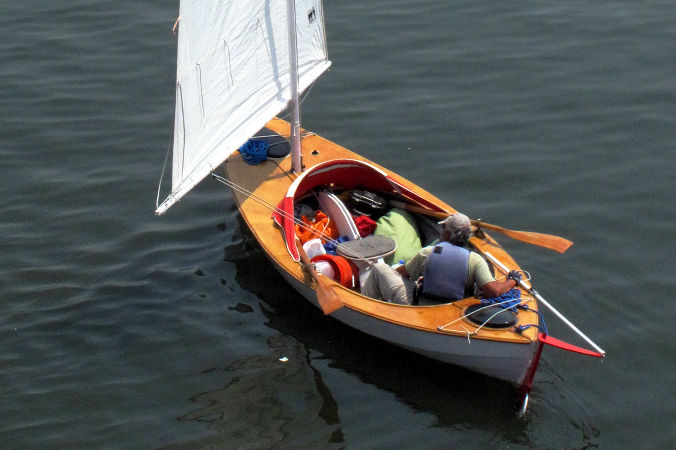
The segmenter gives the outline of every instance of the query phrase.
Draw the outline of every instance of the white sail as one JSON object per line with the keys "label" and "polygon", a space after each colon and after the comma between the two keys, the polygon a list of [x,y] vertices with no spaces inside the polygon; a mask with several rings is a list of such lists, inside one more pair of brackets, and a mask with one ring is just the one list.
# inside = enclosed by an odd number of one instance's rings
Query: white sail
{"label": "white sail", "polygon": [[[287,107],[291,96],[290,82],[288,12],[286,0],[181,0],[177,66],[176,101],[172,171],[172,192],[155,212],[161,214],[190,190],[267,123],[272,118]],[[301,93],[330,66],[327,55],[322,4],[321,0],[295,0],[298,67],[298,89]]]}

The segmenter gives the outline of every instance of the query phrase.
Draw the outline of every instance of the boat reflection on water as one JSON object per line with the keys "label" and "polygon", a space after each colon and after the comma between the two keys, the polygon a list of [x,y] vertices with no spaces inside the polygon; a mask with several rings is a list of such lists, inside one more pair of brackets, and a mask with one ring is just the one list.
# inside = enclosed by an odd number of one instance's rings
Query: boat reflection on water
{"label": "boat reflection on water", "polygon": [[[202,406],[182,416],[179,420],[205,422],[215,434],[191,443],[180,444],[172,448],[188,448],[226,444],[230,447],[253,445],[264,448],[275,445],[311,447],[343,443],[340,413],[350,415],[353,408],[371,408],[374,416],[383,415],[382,406],[376,403],[367,406],[340,400],[351,395],[333,389],[341,389],[325,380],[326,370],[341,372],[331,376],[331,381],[346,374],[357,378],[367,386],[359,387],[367,392],[385,391],[395,396],[397,402],[407,405],[405,414],[431,414],[430,425],[436,427],[483,429],[507,441],[521,444],[529,442],[525,430],[526,422],[516,418],[515,387],[508,383],[425,358],[392,346],[350,328],[323,314],[299,296],[274,270],[245,227],[240,227],[236,242],[225,249],[225,260],[236,265],[236,280],[239,287],[254,294],[261,300],[260,307],[268,320],[264,325],[278,332],[267,340],[270,352],[237,361],[225,370],[233,372],[233,380],[222,388],[196,395],[192,400]],[[261,282],[260,273],[266,273],[265,282]]]}
{"label": "boat reflection on water", "polygon": [[324,384],[320,373],[311,366],[307,349],[292,337],[279,334],[269,338],[268,343],[271,349],[269,353],[239,360],[225,370],[236,374],[230,383],[223,388],[199,394],[192,398],[200,407],[180,417],[180,421],[196,421],[206,423],[213,434],[189,443],[177,444],[167,448],[219,448],[225,445],[229,448],[271,448],[278,445],[306,448],[317,448],[328,443],[338,443],[343,441],[335,401]]}

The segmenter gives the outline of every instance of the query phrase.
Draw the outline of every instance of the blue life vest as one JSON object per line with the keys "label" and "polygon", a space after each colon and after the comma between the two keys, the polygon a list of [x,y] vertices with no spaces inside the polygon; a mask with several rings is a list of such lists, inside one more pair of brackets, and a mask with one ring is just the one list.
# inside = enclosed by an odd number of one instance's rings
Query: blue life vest
{"label": "blue life vest", "polygon": [[468,271],[468,263],[470,252],[466,249],[454,245],[448,242],[443,242],[436,245],[429,257],[424,269],[423,278],[422,295],[432,299],[452,301],[464,298],[465,288]]}

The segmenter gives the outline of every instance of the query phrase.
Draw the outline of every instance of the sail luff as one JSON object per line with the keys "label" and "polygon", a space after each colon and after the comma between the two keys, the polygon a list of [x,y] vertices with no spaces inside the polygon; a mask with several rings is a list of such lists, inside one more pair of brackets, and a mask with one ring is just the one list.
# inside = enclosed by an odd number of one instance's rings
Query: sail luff
{"label": "sail luff", "polygon": [[[288,107],[291,96],[288,38],[288,19],[287,0],[254,0],[243,2],[220,0],[206,2],[195,0],[183,0],[181,4],[178,46],[174,145],[172,163],[172,192],[155,213],[161,214],[189,191],[276,115]],[[297,0],[298,55],[298,87],[294,90],[301,93],[330,66],[326,51],[321,0]]]}

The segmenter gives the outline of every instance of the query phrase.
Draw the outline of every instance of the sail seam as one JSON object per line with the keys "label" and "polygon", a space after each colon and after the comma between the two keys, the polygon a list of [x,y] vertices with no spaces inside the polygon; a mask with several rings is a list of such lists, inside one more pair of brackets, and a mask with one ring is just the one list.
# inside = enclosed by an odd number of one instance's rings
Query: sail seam
{"label": "sail seam", "polygon": [[185,163],[185,143],[186,137],[185,116],[183,96],[183,91],[180,82],[177,82],[177,85],[179,93],[181,108],[181,117],[183,133],[181,157],[180,178],[179,176],[180,181],[184,179],[183,174]]}
{"label": "sail seam", "polygon": [[200,63],[196,63],[197,74],[199,89],[199,102],[201,111],[202,119],[206,119],[205,113],[204,102],[204,97],[202,81],[202,76],[201,67]]}
{"label": "sail seam", "polygon": [[232,73],[232,67],[230,49],[227,42],[227,39],[224,39],[223,41],[225,49],[226,49],[227,67],[225,68],[229,71],[228,72],[231,82],[231,85],[234,89],[235,82],[234,84],[234,79]]}

